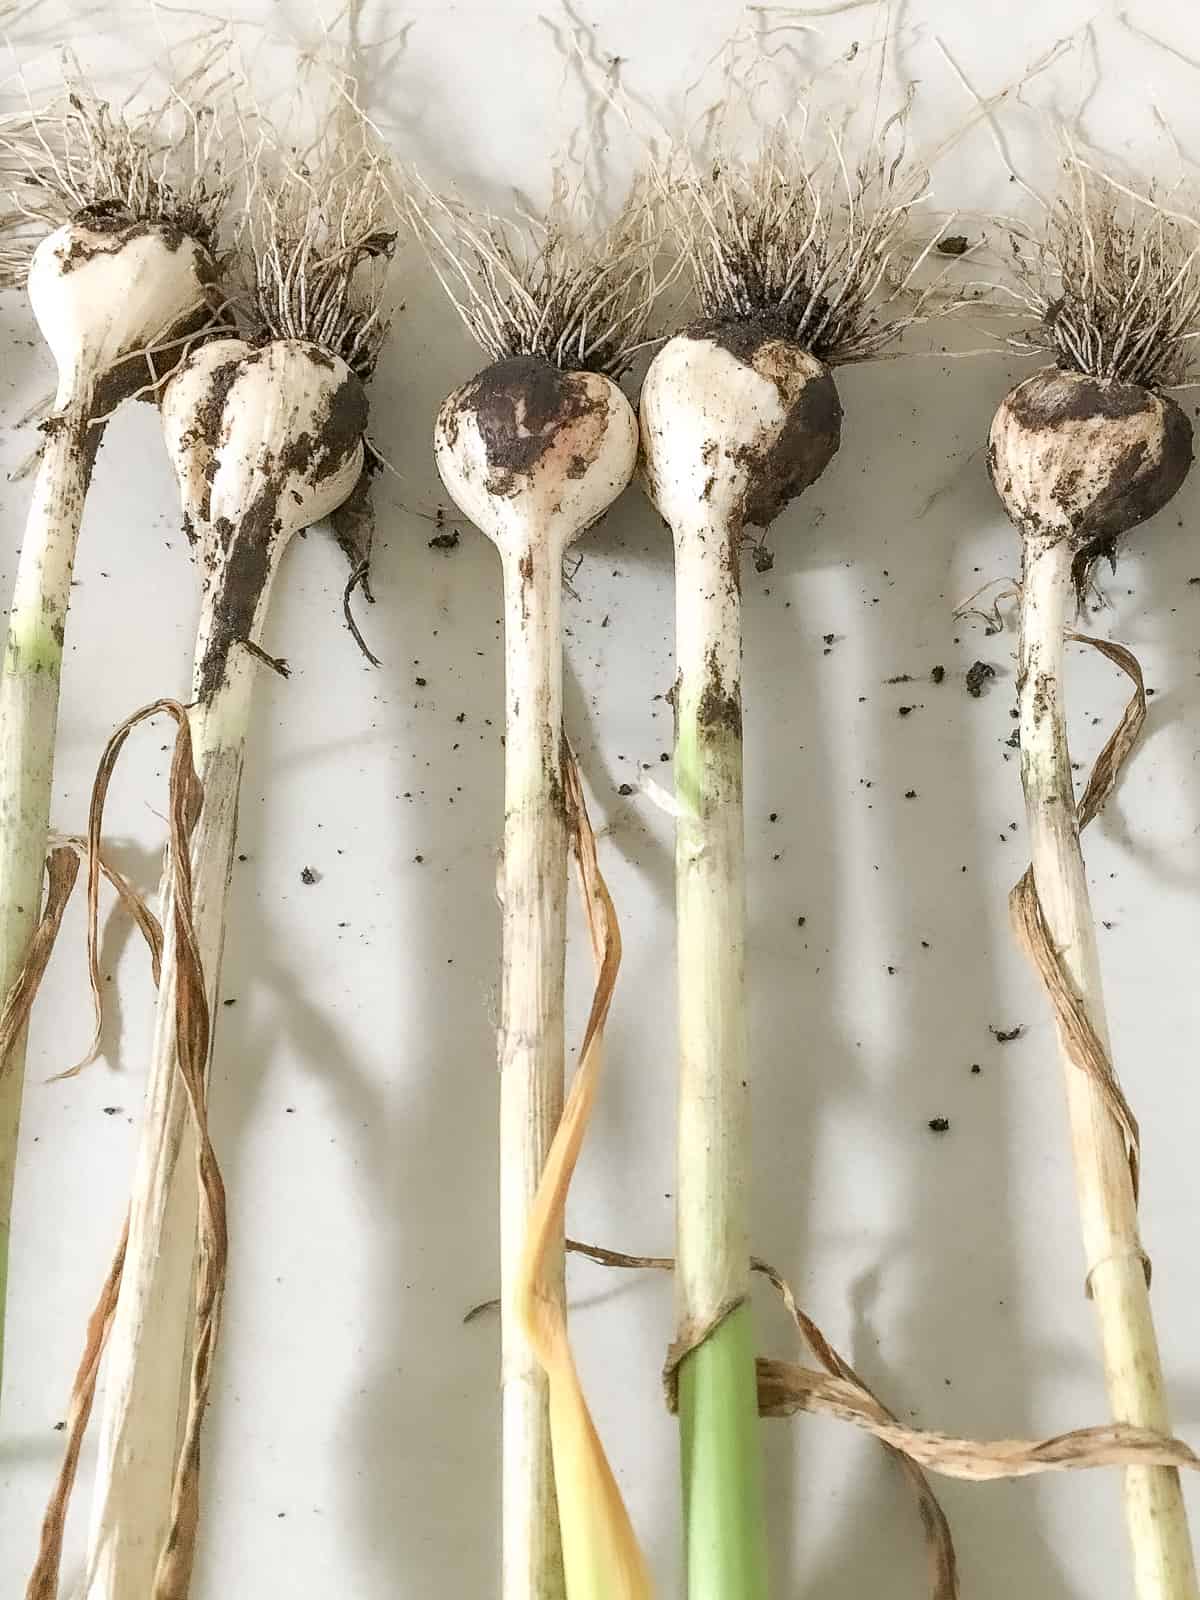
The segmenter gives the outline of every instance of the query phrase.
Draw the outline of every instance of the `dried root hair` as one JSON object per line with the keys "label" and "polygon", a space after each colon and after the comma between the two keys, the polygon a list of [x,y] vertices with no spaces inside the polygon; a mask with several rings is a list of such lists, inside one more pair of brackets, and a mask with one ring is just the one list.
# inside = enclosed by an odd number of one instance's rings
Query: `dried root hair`
{"label": "dried root hair", "polygon": [[215,255],[219,227],[230,193],[227,99],[221,39],[214,34],[198,45],[193,66],[175,81],[159,103],[138,110],[126,104],[116,109],[93,90],[73,56],[63,58],[63,90],[45,105],[0,120],[0,183],[9,190],[8,213],[25,224],[24,235],[34,243],[43,231],[88,214],[154,223],[190,235]]}
{"label": "dried root hair", "polygon": [[933,308],[936,283],[917,288],[913,281],[941,234],[914,246],[909,214],[929,193],[929,173],[906,155],[906,107],[886,121],[857,165],[850,166],[841,132],[830,123],[819,136],[804,119],[800,132],[781,124],[767,135],[751,161],[721,155],[704,165],[689,155],[678,156],[660,175],[670,235],[689,273],[704,319],[718,321],[768,319],[781,333],[832,365],[874,359],[908,327],[927,318]]}
{"label": "dried root hair", "polygon": [[408,213],[444,291],[476,343],[494,362],[517,356],[538,356],[565,370],[589,370],[618,376],[644,340],[648,319],[662,286],[655,270],[661,244],[661,221],[646,185],[638,184],[613,222],[600,223],[580,190],[570,191],[558,177],[550,205],[543,215],[523,211],[508,217],[472,209],[423,185],[410,199]]}
{"label": "dried root hair", "polygon": [[259,146],[252,183],[247,232],[253,318],[269,337],[307,340],[342,358],[361,379],[371,377],[388,328],[385,306],[387,268],[396,246],[396,177],[391,159],[354,102],[352,87],[342,84],[344,94],[320,136],[304,151],[284,150],[268,139]]}
{"label": "dried root hair", "polygon": [[1012,284],[994,285],[1017,317],[1033,323],[1005,341],[1014,348],[1049,352],[1061,367],[1102,379],[1117,379],[1157,390],[1183,385],[1195,376],[1195,342],[1200,336],[1200,196],[1174,195],[1176,205],[1169,209],[1155,198],[1153,186],[1141,191],[1118,181],[1068,143],[1063,160],[1063,184],[1038,234],[1016,223],[1002,224],[1009,243]]}

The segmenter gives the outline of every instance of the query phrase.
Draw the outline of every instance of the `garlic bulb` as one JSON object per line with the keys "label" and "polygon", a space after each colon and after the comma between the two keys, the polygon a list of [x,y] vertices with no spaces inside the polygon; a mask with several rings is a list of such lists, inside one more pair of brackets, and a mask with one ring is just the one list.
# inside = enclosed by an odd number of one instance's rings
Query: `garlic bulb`
{"label": "garlic bulb", "polygon": [[56,229],[40,242],[29,265],[28,292],[39,328],[56,361],[60,378],[55,408],[63,408],[82,386],[105,381],[113,390],[107,408],[151,378],[150,368],[140,358],[119,374],[122,361],[202,327],[209,316],[207,296],[217,274],[209,253],[191,236],[164,224],[125,221],[90,211]]}
{"label": "garlic bulb", "polygon": [[533,528],[563,549],[602,514],[630,480],[636,460],[637,426],[632,409],[617,385],[601,373],[562,370],[539,358],[522,356],[496,363],[448,397],[438,415],[434,446],[439,472],[460,510],[501,548],[528,540]]}
{"label": "garlic bulb", "polygon": [[839,447],[842,410],[832,375],[823,362],[790,341],[764,332],[756,321],[699,327],[669,340],[651,364],[643,384],[640,409],[646,487],[653,504],[672,528],[695,520],[698,509],[704,508],[707,518],[739,531],[746,525],[767,527],[788,502],[817,480]]}
{"label": "garlic bulb", "polygon": [[1048,366],[1011,389],[995,414],[989,435],[988,462],[992,480],[1008,514],[1023,536],[1039,547],[1067,540],[1074,554],[1077,581],[1101,555],[1114,558],[1119,538],[1162,508],[1180,488],[1192,463],[1192,425],[1176,401],[1135,384]]}
{"label": "garlic bulb", "polygon": [[292,534],[331,514],[354,490],[363,469],[367,403],[363,385],[343,361],[302,340],[274,340],[257,349],[233,338],[207,343],[187,360],[165,390],[162,405],[164,436],[176,472],[187,526],[200,543],[205,593],[217,602],[204,612],[208,627],[197,656],[197,694],[203,699],[221,683],[230,646],[255,634],[258,615],[266,606],[270,574]]}

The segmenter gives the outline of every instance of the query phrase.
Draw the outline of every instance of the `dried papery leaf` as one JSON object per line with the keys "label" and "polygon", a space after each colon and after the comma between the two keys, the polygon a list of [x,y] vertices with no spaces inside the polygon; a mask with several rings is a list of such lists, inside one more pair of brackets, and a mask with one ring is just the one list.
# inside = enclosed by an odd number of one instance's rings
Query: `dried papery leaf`
{"label": "dried papery leaf", "polygon": [[[848,1404],[853,1413],[846,1418],[862,1425],[862,1417],[870,1417],[885,1427],[901,1427],[895,1417],[828,1341],[814,1322],[801,1310],[788,1283],[772,1266],[758,1258],[751,1258],[752,1271],[766,1277],[781,1298],[799,1333],[830,1376],[828,1382],[837,1384],[839,1403]],[[913,1486],[922,1525],[929,1567],[931,1600],[957,1600],[959,1592],[955,1551],[950,1526],[919,1462],[890,1440],[881,1438]],[[669,1257],[637,1257],[568,1239],[566,1249],[608,1266],[673,1271],[675,1261]],[[778,1396],[762,1385],[763,1368],[787,1367],[786,1363],[765,1362],[760,1357],[759,1364],[759,1415],[784,1415],[763,1406],[777,1403]],[[816,1382],[805,1393],[813,1395],[812,1411],[842,1415],[821,1403],[829,1397],[821,1387],[822,1376],[797,1367]],[[666,1376],[668,1406],[674,1410],[675,1362],[670,1362]]]}
{"label": "dried papery leaf", "polygon": [[[1135,1204],[1140,1189],[1140,1135],[1138,1122],[1122,1090],[1113,1065],[1048,931],[1030,866],[1010,894],[1010,913],[1017,939],[1037,971],[1049,996],[1064,1045],[1074,1065],[1093,1077],[1125,1140]],[[1120,644],[1069,631],[1067,638],[1094,648],[1118,665],[1134,683],[1134,693],[1097,759],[1077,808],[1077,825],[1080,831],[1097,815],[1111,793],[1139,737],[1148,712],[1142,669],[1134,654]],[[1148,1283],[1152,1272],[1149,1258],[1141,1252]]]}
{"label": "dried papery leaf", "polygon": [[167,1534],[156,1572],[152,1600],[187,1600],[194,1560],[199,1512],[200,1431],[208,1398],[224,1296],[228,1254],[228,1235],[224,1186],[208,1128],[207,1108],[210,1019],[192,905],[192,879],[189,841],[201,807],[201,789],[192,765],[190,729],[181,707],[170,782],[170,855],[176,972],[175,1017],[176,1059],[189,1104],[194,1132],[199,1205],[192,1349],[188,1391]]}
{"label": "dried papery leaf", "polygon": [[[2,1075],[14,1043],[26,1025],[61,928],[62,919],[76,882],[79,865],[87,853],[86,841],[75,837],[53,836],[46,860],[48,887],[43,912],[23,965],[0,1010],[0,1071]],[[74,1075],[96,1057],[103,1028],[103,996],[99,972],[98,906],[98,878],[101,873],[118,893],[118,898],[141,931],[150,949],[154,982],[158,981],[162,947],[161,928],[141,895],[98,851],[96,888],[89,882],[88,968],[95,1018],[92,1044],[85,1059],[76,1066],[52,1078],[51,1082]]]}
{"label": "dried papery leaf", "polygon": [[579,880],[597,971],[596,986],[578,1064],[529,1217],[523,1261],[513,1291],[517,1313],[529,1343],[547,1375],[555,1483],[568,1600],[649,1600],[652,1590],[648,1569],[585,1399],[571,1350],[566,1317],[558,1296],[552,1259],[562,1231],[568,1193],[594,1104],[602,1063],[603,1032],[620,963],[621,943],[615,909],[600,870],[577,762],[564,740],[564,791]]}
{"label": "dried papery leaf", "polygon": [[546,214],[508,217],[471,209],[455,198],[440,196],[423,184],[408,202],[408,216],[446,293],[474,340],[493,361],[519,356],[538,356],[565,370],[584,369],[618,376],[644,338],[650,313],[662,287],[655,268],[661,244],[661,223],[647,185],[638,183],[614,221],[603,224],[582,190],[569,190],[559,180]]}
{"label": "dried papery leaf", "polygon": [[929,195],[929,172],[906,155],[907,103],[852,161],[843,132],[830,121],[820,126],[803,114],[769,132],[749,161],[730,153],[702,162],[682,151],[660,175],[669,232],[690,273],[704,318],[717,321],[760,319],[831,365],[863,361],[879,356],[906,328],[931,316],[938,303],[940,278],[918,287],[915,280],[941,234],[914,245],[911,214]]}
{"label": "dried papery leaf", "polygon": [[93,1406],[101,1360],[115,1314],[124,1265],[129,1223],[127,1215],[116,1251],[96,1305],[90,1317],[84,1349],[73,1384],[66,1425],[66,1451],[43,1519],[38,1553],[26,1591],[26,1600],[57,1600],[67,1511],[76,1476],[80,1453]]}
{"label": "dried papery leaf", "polygon": [[[905,1427],[874,1395],[798,1305],[789,1284],[770,1264],[754,1257],[751,1268],[767,1278],[781,1298],[800,1334],[827,1371],[823,1373],[793,1363],[757,1358],[759,1415],[782,1418],[803,1411],[847,1421],[869,1432],[897,1456],[916,1485],[930,1556],[935,1600],[958,1594],[954,1554],[948,1526],[921,1469],[973,1483],[1018,1478],[1048,1472],[1116,1466],[1166,1466],[1200,1470],[1200,1457],[1182,1440],[1126,1424],[1115,1423],[1083,1428],[1040,1440],[1008,1439],[986,1441],[958,1438],[930,1430]],[[638,1256],[568,1239],[566,1249],[609,1267],[673,1271],[675,1262],[669,1257]]]}
{"label": "dried papery leaf", "polygon": [[1195,374],[1195,346],[1200,333],[1200,191],[1181,186],[1160,200],[1153,185],[1141,187],[1121,182],[1064,136],[1061,189],[1037,230],[1015,222],[999,222],[1008,235],[1011,282],[993,285],[1011,306],[1011,314],[1031,324],[1005,341],[1015,349],[1048,351],[1061,366],[1099,378],[1113,378],[1158,390],[1188,383]]}
{"label": "dried papery leaf", "polygon": [[972,1482],[1008,1480],[1049,1472],[1119,1466],[1164,1466],[1200,1470],[1200,1459],[1184,1441],[1126,1424],[1109,1424],[1081,1429],[1040,1441],[1015,1439],[984,1441],[957,1438],[926,1430],[908,1428],[874,1410],[855,1384],[790,1363],[759,1359],[758,1366],[760,1416],[787,1417],[801,1411],[840,1418],[866,1430],[908,1460],[944,1476]]}
{"label": "dried papery leaf", "polygon": [[[948,1521],[926,1477],[919,1459],[912,1452],[896,1448],[894,1441],[879,1435],[908,1479],[916,1500],[925,1540],[932,1600],[957,1600],[959,1590],[955,1549]],[[898,1420],[850,1365],[845,1361],[798,1304],[788,1282],[767,1263],[755,1257],[751,1263],[754,1271],[766,1277],[779,1295],[800,1334],[834,1381],[846,1385],[855,1395],[860,1406],[882,1424],[900,1427]],[[762,1361],[759,1365],[759,1415],[769,1414],[763,1408]]]}
{"label": "dried papery leaf", "polygon": [[6,1070],[13,1047],[25,1027],[60,930],[63,916],[78,875],[79,859],[76,851],[64,846],[50,850],[46,860],[47,892],[42,914],[21,970],[5,998],[0,1015],[0,1075]]}
{"label": "dried papery leaf", "polygon": [[62,838],[61,847],[74,851],[79,860],[87,859],[89,864],[87,906],[87,959],[94,1018],[93,1036],[87,1052],[74,1066],[54,1076],[50,1081],[57,1082],[76,1076],[99,1056],[104,1022],[103,988],[100,975],[99,902],[99,883],[102,875],[113,887],[123,908],[128,912],[141,932],[150,951],[153,982],[157,986],[160,977],[163,943],[161,926],[142,896],[127,879],[105,859],[99,847],[91,853],[87,840],[73,836]]}
{"label": "dried papery leaf", "polygon": [[0,121],[0,183],[11,191],[15,211],[40,229],[53,228],[82,213],[98,217],[153,223],[188,234],[216,255],[218,230],[233,178],[230,155],[225,30],[215,29],[189,44],[186,64],[173,73],[171,86],[158,103],[136,110],[127,105],[115,109],[97,94],[70,52],[63,53],[63,89],[46,104]]}

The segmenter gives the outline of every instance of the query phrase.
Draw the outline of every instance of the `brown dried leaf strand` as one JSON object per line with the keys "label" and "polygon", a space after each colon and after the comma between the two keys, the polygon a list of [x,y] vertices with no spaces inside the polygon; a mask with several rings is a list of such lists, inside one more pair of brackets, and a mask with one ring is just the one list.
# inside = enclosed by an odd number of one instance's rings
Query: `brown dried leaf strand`
{"label": "brown dried leaf strand", "polygon": [[[1140,1189],[1140,1133],[1138,1123],[1121,1087],[1114,1068],[1050,936],[1030,866],[1010,894],[1010,913],[1017,940],[1035,967],[1051,1002],[1064,1043],[1073,1065],[1092,1076],[1124,1137],[1135,1203]],[[1134,655],[1125,646],[1072,631],[1066,636],[1074,642],[1090,645],[1122,669],[1135,685],[1118,725],[1099,754],[1077,806],[1077,826],[1081,832],[1103,808],[1141,733],[1148,711],[1142,668]],[[1142,1254],[1148,1283],[1151,1275],[1150,1259]]]}

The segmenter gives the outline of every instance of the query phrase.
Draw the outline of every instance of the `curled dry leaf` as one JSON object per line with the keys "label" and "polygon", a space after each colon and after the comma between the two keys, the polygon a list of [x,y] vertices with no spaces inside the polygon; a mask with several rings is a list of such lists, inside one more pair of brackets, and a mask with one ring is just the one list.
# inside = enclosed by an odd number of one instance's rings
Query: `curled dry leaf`
{"label": "curled dry leaf", "polygon": [[[803,1391],[814,1412],[842,1416],[829,1402],[831,1395],[820,1386],[826,1382],[834,1383],[839,1401],[847,1407],[844,1417],[864,1427],[869,1417],[882,1427],[902,1430],[897,1420],[842,1357],[799,1306],[788,1283],[772,1266],[758,1258],[752,1258],[752,1271],[767,1278],[781,1298],[799,1333],[825,1368],[829,1377],[801,1368],[794,1369],[807,1375]],[[878,1435],[892,1453],[913,1487],[924,1534],[929,1571],[931,1600],[959,1600],[956,1556],[950,1526],[918,1460],[892,1440]],[[567,1249],[609,1267],[674,1270],[673,1258],[635,1256],[568,1239]],[[774,1388],[764,1384],[764,1368],[788,1368],[788,1364],[757,1360],[759,1416],[779,1416],[791,1414],[782,1407],[785,1396],[785,1377],[778,1372],[773,1375]],[[675,1409],[675,1361],[671,1359],[664,1377],[668,1408]],[[792,1404],[792,1411],[806,1408],[800,1404]]]}
{"label": "curled dry leaf", "polygon": [[85,1347],[78,1366],[69,1403],[64,1457],[44,1516],[36,1561],[26,1591],[26,1600],[56,1600],[67,1511],[76,1476],[81,1448],[93,1407],[100,1364],[114,1316],[124,1264],[128,1232],[128,1216],[98,1301],[89,1319]]}
{"label": "curled dry leaf", "polygon": [[958,1438],[927,1430],[907,1428],[865,1399],[862,1389],[852,1382],[786,1362],[759,1359],[758,1366],[760,1416],[787,1417],[801,1410],[838,1417],[868,1431],[909,1461],[951,1478],[974,1482],[1006,1480],[1049,1472],[1115,1466],[1163,1466],[1200,1470],[1200,1459],[1185,1442],[1126,1424],[1115,1423],[1084,1428],[1039,1441],[1018,1439],[986,1441]]}
{"label": "curled dry leaf", "polygon": [[575,1076],[545,1166],[529,1220],[525,1253],[513,1296],[524,1331],[548,1378],[553,1461],[567,1592],[571,1600],[649,1600],[652,1590],[648,1569],[589,1410],[571,1352],[567,1322],[554,1279],[555,1242],[561,1235],[568,1192],[593,1108],[602,1066],[603,1032],[620,963],[621,943],[615,909],[600,870],[577,763],[564,739],[564,794],[597,973],[596,986]]}
{"label": "curled dry leaf", "polygon": [[[81,861],[88,855],[88,842],[72,835],[53,839],[46,859],[47,891],[41,917],[25,961],[0,1010],[0,1074],[4,1069],[14,1042],[27,1023],[61,927],[62,920],[76,882]],[[103,995],[99,972],[98,889],[100,875],[110,883],[143,935],[150,951],[154,983],[158,982],[162,948],[161,926],[141,894],[104,856],[97,843],[89,872],[88,970],[94,1010],[93,1040],[84,1059],[49,1081],[73,1077],[97,1057],[104,1022]]]}
{"label": "curled dry leaf", "polygon": [[[1137,1120],[1122,1090],[1113,1065],[1048,931],[1030,866],[1010,894],[1010,913],[1018,940],[1035,967],[1051,1001],[1062,1039],[1073,1063],[1094,1078],[1115,1121],[1120,1126],[1125,1141],[1135,1202],[1140,1186],[1140,1135]],[[1134,692],[1118,724],[1099,755],[1077,806],[1078,827],[1081,832],[1103,807],[1139,737],[1148,711],[1142,668],[1131,651],[1118,644],[1071,631],[1068,638],[1098,650],[1122,669],[1134,683]],[[1151,1270],[1149,1258],[1142,1254],[1148,1282]]]}

